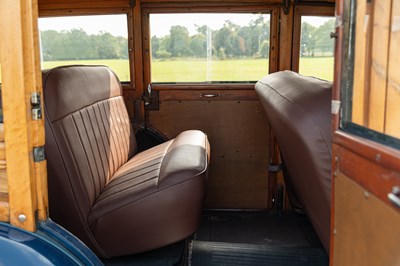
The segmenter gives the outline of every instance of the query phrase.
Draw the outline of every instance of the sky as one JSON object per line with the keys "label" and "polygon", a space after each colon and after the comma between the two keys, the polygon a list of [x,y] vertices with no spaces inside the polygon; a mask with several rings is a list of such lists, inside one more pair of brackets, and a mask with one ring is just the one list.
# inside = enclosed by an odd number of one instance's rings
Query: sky
{"label": "sky", "polygon": [[41,31],[48,30],[54,30],[58,31],[67,30],[82,28],[84,30],[89,34],[96,34],[101,31],[110,33],[115,36],[120,36],[127,37],[127,19],[126,15],[102,15],[100,16],[79,16],[57,17],[39,18],[39,28]]}
{"label": "sky", "polygon": [[[196,34],[195,24],[200,26],[207,25],[214,30],[221,28],[227,19],[241,26],[248,25],[250,21],[258,15],[251,14],[233,13],[229,14],[205,13],[192,13],[190,14],[150,14],[151,36],[161,37],[169,34],[169,29],[175,25],[183,25],[188,29],[190,35]],[[127,20],[126,15],[102,15],[98,16],[81,16],[59,17],[39,18],[39,28],[41,31],[46,30],[54,30],[59,31],[66,30],[70,30],[74,28],[81,28],[89,34],[97,34],[102,31],[110,33],[115,36],[120,36],[127,37]],[[328,18],[326,17],[303,17],[303,21],[306,21],[316,26],[322,25]]]}

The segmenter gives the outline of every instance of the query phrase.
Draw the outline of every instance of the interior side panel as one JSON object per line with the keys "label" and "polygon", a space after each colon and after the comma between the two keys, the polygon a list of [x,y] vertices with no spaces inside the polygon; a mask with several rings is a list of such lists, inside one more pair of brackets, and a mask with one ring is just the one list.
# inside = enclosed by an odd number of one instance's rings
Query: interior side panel
{"label": "interior side panel", "polygon": [[259,100],[197,101],[160,101],[160,111],[149,111],[149,121],[151,126],[161,131],[169,138],[174,138],[180,131],[191,129],[198,129],[204,131],[208,136],[211,146],[211,162],[208,183],[208,192],[206,202],[206,208],[254,208],[258,209],[267,207],[268,140],[268,122]]}
{"label": "interior side panel", "polygon": [[400,242],[398,237],[400,233],[399,227],[400,217],[399,213],[391,207],[386,204],[352,180],[339,172],[335,180],[335,221],[333,265],[398,265],[399,261],[398,248]]}

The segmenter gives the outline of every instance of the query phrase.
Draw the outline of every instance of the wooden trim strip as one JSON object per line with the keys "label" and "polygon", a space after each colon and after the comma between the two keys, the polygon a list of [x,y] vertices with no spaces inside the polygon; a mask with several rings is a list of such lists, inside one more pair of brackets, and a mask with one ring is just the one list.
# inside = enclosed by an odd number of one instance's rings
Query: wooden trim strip
{"label": "wooden trim strip", "polygon": [[[190,2],[186,1],[162,2],[164,1],[156,2],[151,2],[147,0],[141,1],[143,7],[147,9],[152,9],[151,12],[155,12],[158,8],[162,12],[182,12],[186,11],[199,12],[205,12],[209,13],[211,8],[214,12],[224,12],[245,11],[249,11],[253,10],[255,11],[261,7],[266,8],[271,8],[282,2],[278,0],[273,0],[266,2],[260,2],[259,0],[253,1],[249,0],[243,1],[225,1],[225,0],[210,2],[212,1],[194,1]],[[176,9],[180,9],[179,11]]]}
{"label": "wooden trim strip", "polygon": [[[3,196],[1,192],[0,195],[0,221],[3,222],[9,222],[10,218],[9,209],[9,203],[5,201]],[[8,196],[7,197],[8,199]]]}
{"label": "wooden trim strip", "polygon": [[125,8],[67,8],[63,8],[61,9],[40,9],[39,12],[39,16],[42,17],[46,17],[67,16],[90,15],[98,15],[119,14],[128,14],[130,10],[131,9]]}
{"label": "wooden trim strip", "polygon": [[334,177],[340,173],[343,174],[364,188],[368,193],[372,193],[388,205],[393,207],[396,211],[400,212],[400,210],[390,202],[387,195],[392,191],[393,186],[400,186],[400,172],[390,168],[383,167],[381,163],[377,162],[378,157],[376,157],[375,163],[356,153],[339,145],[335,144],[333,146],[333,155],[337,158],[336,169],[335,167]]}
{"label": "wooden trim strip", "polygon": [[253,84],[195,84],[191,84],[187,83],[189,84],[152,84],[152,86],[153,90],[157,90],[161,91],[168,90],[254,90],[255,83]]}
{"label": "wooden trim strip", "polygon": [[167,101],[235,101],[248,100],[252,101],[259,100],[254,90],[250,91],[251,90],[234,90],[236,91],[228,90],[201,90],[203,91],[195,90],[172,90],[168,91],[160,91],[159,98],[160,102]]}
{"label": "wooden trim strip", "polygon": [[38,6],[40,10],[47,9],[58,9],[56,10],[65,9],[69,9],[84,8],[88,9],[109,8],[129,8],[129,0],[115,0],[111,1],[107,0],[83,0],[85,1],[77,0],[40,0]]}
{"label": "wooden trim strip", "polygon": [[400,164],[398,164],[400,157],[400,151],[396,149],[389,147],[379,143],[356,136],[339,130],[333,133],[333,143],[342,147],[365,159],[375,163],[382,167],[395,171],[400,172]]}

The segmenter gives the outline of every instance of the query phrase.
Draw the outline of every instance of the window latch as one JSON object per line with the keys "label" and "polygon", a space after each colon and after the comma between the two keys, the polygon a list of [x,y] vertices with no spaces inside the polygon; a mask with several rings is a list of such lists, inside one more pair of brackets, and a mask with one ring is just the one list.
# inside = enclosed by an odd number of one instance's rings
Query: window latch
{"label": "window latch", "polygon": [[142,100],[144,103],[146,111],[147,110],[159,110],[159,95],[158,91],[153,91],[152,88],[151,84],[152,83],[148,84],[147,90],[145,90],[142,96]]}

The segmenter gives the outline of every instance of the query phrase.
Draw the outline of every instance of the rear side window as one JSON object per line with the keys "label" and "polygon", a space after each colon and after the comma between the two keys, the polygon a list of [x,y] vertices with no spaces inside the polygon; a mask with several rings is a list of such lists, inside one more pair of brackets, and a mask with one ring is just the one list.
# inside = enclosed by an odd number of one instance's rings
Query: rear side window
{"label": "rear side window", "polygon": [[39,24],[40,36],[42,69],[52,68],[57,66],[78,64],[91,65],[105,65],[111,68],[119,77],[121,81],[130,81],[129,68],[128,39],[127,14],[120,14],[118,15],[102,15],[80,16],[39,18]]}
{"label": "rear side window", "polygon": [[299,73],[304,75],[313,76],[332,81],[334,72],[334,39],[330,39],[330,33],[335,31],[335,20],[333,17],[325,16],[302,16],[301,19],[300,52],[299,63]]}
{"label": "rear side window", "polygon": [[270,13],[190,13],[156,14],[151,13],[150,17],[151,51],[151,82],[156,83],[179,83],[192,82],[196,83],[233,82],[248,82],[255,81],[268,73],[269,67],[270,43]]}

